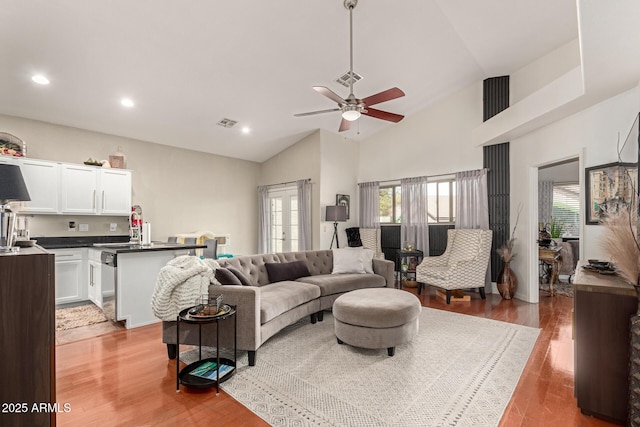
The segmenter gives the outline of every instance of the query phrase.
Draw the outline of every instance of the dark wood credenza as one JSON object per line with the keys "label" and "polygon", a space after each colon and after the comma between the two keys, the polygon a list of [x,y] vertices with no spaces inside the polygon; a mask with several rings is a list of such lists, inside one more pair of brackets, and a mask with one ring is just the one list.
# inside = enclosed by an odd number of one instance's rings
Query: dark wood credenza
{"label": "dark wood credenza", "polygon": [[630,319],[636,312],[638,306],[635,288],[616,276],[608,276],[586,271],[581,267],[587,263],[580,261],[577,266],[574,282],[574,307],[575,393],[578,405],[583,413],[621,424],[626,424],[629,395],[629,341]]}
{"label": "dark wood credenza", "polygon": [[[0,402],[3,406],[3,411],[0,415],[0,426],[54,426],[56,422],[55,404],[56,400],[55,379],[55,282],[54,255],[37,246],[32,248],[22,248],[18,254],[8,255],[0,253],[0,353],[0,375],[3,385],[0,389]],[[38,405],[39,410],[34,411],[34,404]]]}

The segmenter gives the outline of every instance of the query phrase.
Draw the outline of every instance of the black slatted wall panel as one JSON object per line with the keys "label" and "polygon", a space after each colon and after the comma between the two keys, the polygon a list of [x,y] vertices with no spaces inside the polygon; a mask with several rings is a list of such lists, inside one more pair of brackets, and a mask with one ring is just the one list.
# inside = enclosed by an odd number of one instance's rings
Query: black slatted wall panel
{"label": "black slatted wall panel", "polygon": [[486,79],[483,83],[483,121],[485,121],[509,107],[509,76],[503,76]]}
{"label": "black slatted wall panel", "polygon": [[487,178],[490,230],[493,229],[493,238],[491,256],[491,271],[492,281],[496,281],[498,274],[502,267],[502,262],[495,250],[506,242],[510,236],[510,225],[509,221],[510,211],[510,192],[509,169],[509,143],[504,143],[483,147],[484,161],[484,167],[490,169]]}
{"label": "black slatted wall panel", "polygon": [[[506,242],[510,236],[510,225],[509,221],[510,211],[510,185],[509,162],[509,142],[483,147],[483,166],[490,170],[487,177],[489,204],[489,217],[490,227],[493,231],[493,239],[491,255],[491,281],[496,281],[498,274],[502,267],[502,262],[495,250]],[[483,120],[485,121],[509,107],[509,76],[485,79],[483,86]]]}

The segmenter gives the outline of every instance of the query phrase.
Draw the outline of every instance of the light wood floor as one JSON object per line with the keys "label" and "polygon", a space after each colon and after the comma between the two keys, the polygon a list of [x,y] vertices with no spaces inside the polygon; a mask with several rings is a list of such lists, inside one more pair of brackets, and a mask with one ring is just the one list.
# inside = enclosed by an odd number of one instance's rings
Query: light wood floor
{"label": "light wood floor", "polygon": [[[184,389],[178,394],[175,390],[175,362],[167,359],[165,346],[161,341],[161,326],[156,324],[131,330],[119,330],[95,337],[58,345],[56,349],[57,379],[57,403],[70,403],[72,411],[58,414],[58,426],[67,426],[263,426],[267,424],[222,391],[217,397],[214,389],[203,392],[194,392]],[[574,371],[573,344],[571,337],[571,315],[572,299],[561,295],[553,298],[542,295],[540,304],[528,304],[518,300],[504,301],[498,295],[488,295],[485,301],[474,295],[472,301],[453,303],[448,306],[431,290],[420,297],[424,306],[541,328],[541,333],[513,396],[502,419],[501,426],[609,426],[614,425],[579,413],[573,393],[573,375]]]}

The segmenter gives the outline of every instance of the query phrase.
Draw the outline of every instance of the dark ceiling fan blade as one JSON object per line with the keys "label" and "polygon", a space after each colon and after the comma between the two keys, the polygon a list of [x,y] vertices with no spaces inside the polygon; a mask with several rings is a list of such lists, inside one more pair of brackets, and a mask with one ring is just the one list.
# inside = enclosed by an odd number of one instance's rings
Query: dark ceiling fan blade
{"label": "dark ceiling fan blade", "polygon": [[362,99],[362,102],[367,106],[375,105],[384,102],[398,98],[403,96],[406,94],[400,89],[396,87],[384,91],[373,95],[366,98]]}
{"label": "dark ceiling fan blade", "polygon": [[320,86],[314,86],[313,89],[317,91],[319,93],[329,98],[334,101],[340,105],[345,105],[347,104],[346,100],[345,100],[335,93],[326,87]]}
{"label": "dark ceiling fan blade", "polygon": [[346,120],[343,118],[340,124],[339,131],[340,132],[346,131],[350,129],[351,122]]}
{"label": "dark ceiling fan blade", "polygon": [[340,111],[340,108],[335,108],[333,109],[322,110],[316,111],[303,113],[299,113],[293,115],[296,117],[300,117],[314,115],[326,113],[331,112]]}
{"label": "dark ceiling fan blade", "polygon": [[362,112],[363,115],[365,115],[376,118],[393,122],[397,123],[397,122],[401,121],[405,116],[401,115],[384,111],[371,108],[367,108],[366,112]]}

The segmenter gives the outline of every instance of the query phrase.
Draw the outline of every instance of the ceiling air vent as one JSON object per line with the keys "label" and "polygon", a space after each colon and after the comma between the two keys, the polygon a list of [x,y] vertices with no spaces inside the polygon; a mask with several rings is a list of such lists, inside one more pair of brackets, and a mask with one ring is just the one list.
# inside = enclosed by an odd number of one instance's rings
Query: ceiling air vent
{"label": "ceiling air vent", "polygon": [[353,79],[351,77],[352,74],[348,71],[336,79],[337,82],[346,87],[350,87],[351,80],[353,80],[353,85],[363,78],[362,76],[355,72],[353,72]]}
{"label": "ceiling air vent", "polygon": [[238,123],[237,121],[226,118],[224,118],[217,122],[217,125],[227,128],[231,128],[232,127]]}

